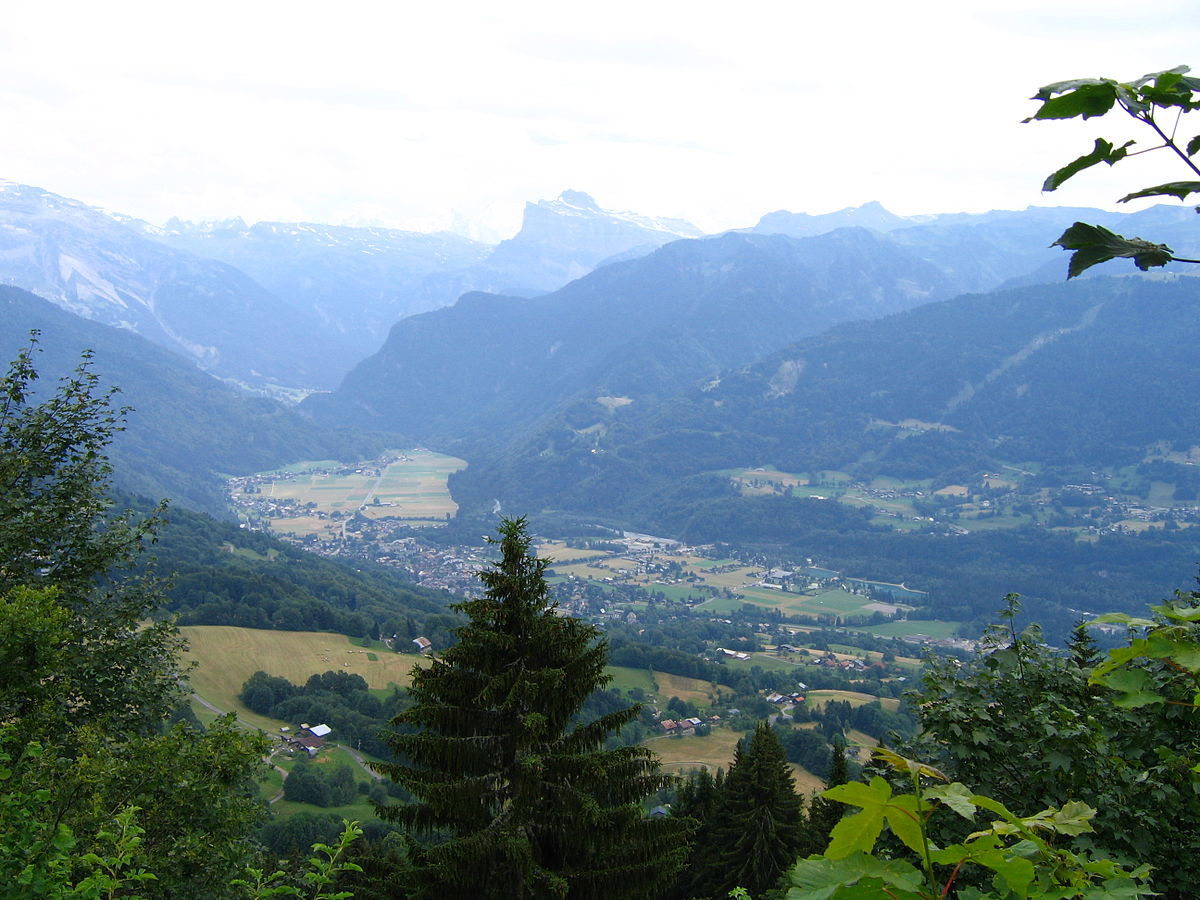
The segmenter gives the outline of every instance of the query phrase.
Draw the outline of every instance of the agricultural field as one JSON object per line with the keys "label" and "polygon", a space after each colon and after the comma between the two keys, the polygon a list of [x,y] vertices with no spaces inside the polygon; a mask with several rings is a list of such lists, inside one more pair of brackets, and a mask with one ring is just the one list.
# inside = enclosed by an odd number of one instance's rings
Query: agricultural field
{"label": "agricultural field", "polygon": [[190,644],[184,659],[198,665],[188,676],[192,688],[201,697],[221,710],[236,712],[241,720],[258,727],[274,729],[279,723],[248,711],[236,698],[246,680],[258,669],[301,685],[312,675],[334,670],[361,675],[371,688],[386,689],[392,685],[407,686],[411,680],[411,670],[420,658],[410,654],[398,654],[381,647],[365,648],[343,635],[318,632],[299,632],[253,629],[225,626],[187,626],[179,629]]}
{"label": "agricultural field", "polygon": [[[889,606],[877,607],[872,597],[840,587],[804,591],[817,578],[838,578],[840,573],[816,571],[812,576],[797,574],[789,584],[790,590],[763,584],[764,571],[761,566],[751,566],[728,559],[710,560],[684,553],[658,552],[644,559],[604,551],[569,548],[557,541],[546,541],[539,545],[539,552],[554,558],[553,571],[556,583],[573,578],[601,586],[617,584],[629,585],[660,593],[670,600],[695,601],[695,608],[719,614],[736,610],[747,603],[778,611],[787,616],[829,621],[834,617],[869,616],[877,610],[888,612]],[[847,578],[846,584],[867,585],[877,589],[903,591],[902,587]],[[675,567],[675,579],[663,575],[665,567]],[[900,602],[890,606],[902,610],[911,608]],[[912,592],[913,597],[921,596],[919,592]]]}
{"label": "agricultural field", "polygon": [[701,707],[709,707],[714,703],[716,690],[732,691],[728,686],[718,685],[703,680],[650,670],[610,666],[605,671],[614,677],[609,687],[627,691],[635,687],[644,690],[648,701],[664,704],[673,696]]}
{"label": "agricultural field", "polygon": [[776,493],[808,485],[810,481],[806,475],[781,472],[770,466],[730,470],[725,473],[737,487],[743,496],[755,496]]}
{"label": "agricultural field", "polygon": [[[654,676],[658,684],[658,696],[664,701],[673,696],[685,701],[694,703],[700,707],[710,707],[716,699],[716,690],[722,687],[707,681],[655,671]],[[727,694],[732,689],[725,687]]]}
{"label": "agricultural field", "polygon": [[[672,737],[663,736],[650,739],[643,743],[661,758],[663,772],[680,775],[696,769],[706,768],[714,772],[718,767],[727,771],[732,760],[734,748],[744,734],[727,728],[717,727],[710,734],[702,736],[693,735]],[[796,764],[789,764],[792,769],[797,791],[804,796],[824,789],[825,785],[821,779]]]}
{"label": "agricultural field", "polygon": [[656,693],[657,687],[654,674],[650,670],[626,667],[608,666],[604,672],[613,678],[607,687],[627,693],[634,688],[642,689],[648,698]]}
{"label": "agricultural field", "polygon": [[902,637],[925,636],[937,639],[949,638],[955,635],[961,623],[954,621],[928,620],[901,620],[885,623],[880,625],[860,627],[858,630],[885,637]]}
{"label": "agricultural field", "polygon": [[883,708],[893,712],[899,708],[900,700],[895,698],[880,698],[868,693],[828,689],[807,691],[805,704],[814,707],[822,706],[830,700],[847,701],[854,707],[865,705],[878,700]]}
{"label": "agricultural field", "polygon": [[309,461],[244,479],[242,490],[233,492],[234,503],[244,507],[269,509],[271,525],[276,532],[302,537],[309,535],[330,538],[340,534],[342,520],[358,512],[371,519],[398,518],[410,523],[440,524],[457,512],[457,504],[452,500],[447,485],[448,476],[466,466],[464,460],[425,450],[389,451],[388,456],[396,459],[384,466],[374,463],[362,463],[352,467],[335,461]]}

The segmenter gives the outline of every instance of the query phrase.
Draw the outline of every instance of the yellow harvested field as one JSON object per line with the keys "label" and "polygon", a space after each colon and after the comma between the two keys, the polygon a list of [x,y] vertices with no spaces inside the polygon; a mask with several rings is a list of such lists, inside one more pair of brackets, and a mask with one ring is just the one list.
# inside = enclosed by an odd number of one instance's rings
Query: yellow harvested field
{"label": "yellow harvested field", "polygon": [[[643,743],[661,758],[663,771],[674,774],[684,774],[691,770],[706,768],[714,772],[719,768],[728,771],[733,755],[734,748],[743,735],[726,728],[716,728],[708,736],[656,737]],[[806,796],[816,791],[823,790],[825,785],[819,778],[796,764],[790,764],[797,791]]]}
{"label": "yellow harvested field", "polygon": [[893,698],[880,698],[870,694],[861,692],[834,690],[814,690],[806,692],[806,702],[811,705],[821,705],[830,700],[849,701],[852,706],[860,706],[878,700],[883,708],[893,711],[899,708],[900,700]]}
{"label": "yellow harvested field", "polygon": [[386,688],[391,684],[406,686],[411,682],[411,670],[418,658],[409,654],[397,654],[385,649],[368,650],[353,643],[344,635],[316,632],[299,632],[253,629],[228,626],[189,626],[179,629],[190,644],[184,658],[198,664],[188,677],[194,691],[221,709],[236,712],[250,722],[256,718],[235,699],[246,681],[258,669],[301,685],[312,675],[332,670],[362,675],[371,688]]}
{"label": "yellow harvested field", "polygon": [[709,735],[699,736],[670,737],[664,736],[651,738],[643,743],[655,752],[662,761],[664,771],[680,774],[693,769],[707,768],[715,772],[717,768],[728,769],[732,760],[734,748],[743,734],[726,728],[715,728]]}
{"label": "yellow harvested field", "polygon": [[[673,696],[685,701],[693,702],[699,706],[710,706],[715,699],[714,687],[711,682],[662,672],[654,671],[654,677],[658,684],[658,694],[663,703]],[[725,692],[730,693],[732,689],[725,687]]]}
{"label": "yellow harvested field", "polygon": [[793,779],[797,792],[805,798],[825,790],[826,784],[822,779],[795,763],[788,763],[793,775]]}

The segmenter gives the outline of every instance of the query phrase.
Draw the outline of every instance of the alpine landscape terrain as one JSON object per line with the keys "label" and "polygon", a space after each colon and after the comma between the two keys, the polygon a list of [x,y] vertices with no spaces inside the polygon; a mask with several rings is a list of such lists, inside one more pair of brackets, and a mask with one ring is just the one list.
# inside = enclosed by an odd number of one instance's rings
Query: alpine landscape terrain
{"label": "alpine landscape terrain", "polygon": [[[22,898],[738,898],[1183,898],[1195,896],[1200,833],[1200,594],[1192,590],[1200,554],[1200,234],[1195,211],[1200,143],[1160,123],[1200,107],[1200,81],[1181,67],[1127,83],[1091,78],[1043,87],[1029,121],[1129,116],[1195,177],[1129,193],[1133,207],[1051,206],[902,215],[873,200],[822,214],[777,209],[742,227],[708,230],[680,218],[609,209],[578,188],[525,202],[516,231],[323,222],[130,216],[13,180],[0,182],[0,492],[0,894]],[[1099,138],[1042,185],[1047,194],[1087,169],[1125,165],[1131,147]]]}

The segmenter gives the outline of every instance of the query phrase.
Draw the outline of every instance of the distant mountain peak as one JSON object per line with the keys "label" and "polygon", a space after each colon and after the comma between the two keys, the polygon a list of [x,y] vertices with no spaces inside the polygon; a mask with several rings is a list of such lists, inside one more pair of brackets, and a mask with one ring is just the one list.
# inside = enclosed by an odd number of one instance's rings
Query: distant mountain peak
{"label": "distant mountain peak", "polygon": [[796,213],[780,210],[764,215],[752,230],[761,233],[777,233],[797,237],[811,236],[844,227],[862,227],[881,232],[885,232],[913,224],[913,220],[892,213],[877,201],[870,201],[856,207],[847,207],[833,212],[821,214]]}
{"label": "distant mountain peak", "polygon": [[592,196],[582,191],[568,190],[564,190],[558,197],[556,202],[560,202],[566,204],[600,212],[600,208]]}

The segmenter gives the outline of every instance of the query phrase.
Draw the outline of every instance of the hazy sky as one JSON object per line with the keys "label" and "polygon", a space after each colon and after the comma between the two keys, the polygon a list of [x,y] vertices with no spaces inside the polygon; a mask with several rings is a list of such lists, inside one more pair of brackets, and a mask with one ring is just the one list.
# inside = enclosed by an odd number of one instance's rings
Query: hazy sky
{"label": "hazy sky", "polygon": [[899,214],[1022,207],[1031,204],[1108,205],[1129,188],[1183,176],[1152,158],[1080,177],[1078,185],[1043,197],[1038,189],[1047,172],[1090,147],[1092,133],[1121,134],[1128,128],[1076,123],[1018,124],[1035,106],[1026,99],[1042,84],[1072,77],[1107,75],[1124,79],[1200,59],[1200,6],[1193,0],[1160,0],[1150,13],[1122,0],[972,0],[725,2],[654,0],[604,2],[286,2],[208,0],[200,4],[46,1],[6,4],[0,35],[1,176],[159,223],[171,215],[384,224],[425,230],[465,219],[507,236],[517,229],[522,204],[571,188],[591,192],[603,207],[690,219],[707,231],[748,225],[775,208],[817,213],[877,200]]}

